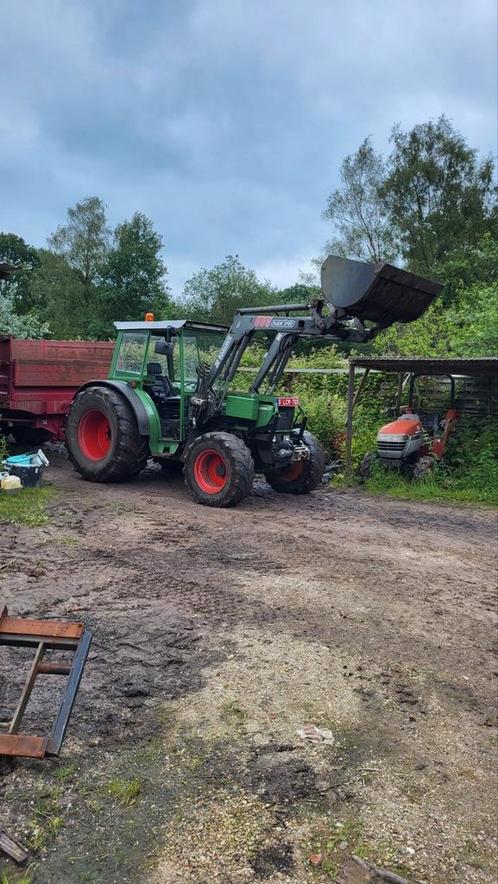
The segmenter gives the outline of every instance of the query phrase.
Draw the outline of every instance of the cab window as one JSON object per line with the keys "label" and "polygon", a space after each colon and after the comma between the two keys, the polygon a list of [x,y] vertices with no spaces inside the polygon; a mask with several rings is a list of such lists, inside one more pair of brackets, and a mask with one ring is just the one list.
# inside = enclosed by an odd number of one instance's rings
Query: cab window
{"label": "cab window", "polygon": [[148,337],[148,333],[134,332],[125,332],[122,336],[121,345],[118,356],[116,367],[118,371],[141,375],[146,349]]}
{"label": "cab window", "polygon": [[[166,378],[170,375],[167,355],[156,352],[156,343],[160,342],[165,343],[165,337],[162,337],[151,335],[147,351],[146,366],[146,371],[149,363],[155,363],[161,365],[161,372]],[[174,345],[174,352],[177,348]],[[170,381],[175,378],[170,377]]]}
{"label": "cab window", "polygon": [[217,357],[221,347],[225,338],[225,334],[216,332],[198,332],[194,335],[185,334],[183,339],[184,343],[184,355],[185,377],[186,382],[197,382],[197,368],[202,363],[211,366]]}

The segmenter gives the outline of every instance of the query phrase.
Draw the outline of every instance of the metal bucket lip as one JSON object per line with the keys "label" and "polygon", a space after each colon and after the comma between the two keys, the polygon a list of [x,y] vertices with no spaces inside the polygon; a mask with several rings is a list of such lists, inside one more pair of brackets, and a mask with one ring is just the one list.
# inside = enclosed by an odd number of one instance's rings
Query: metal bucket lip
{"label": "metal bucket lip", "polygon": [[342,308],[350,316],[379,323],[385,327],[396,322],[409,322],[418,319],[427,309],[443,287],[440,282],[421,277],[409,271],[398,268],[386,261],[371,263],[344,258],[340,256],[329,255],[323,262],[321,276],[323,295],[328,304],[335,308]]}

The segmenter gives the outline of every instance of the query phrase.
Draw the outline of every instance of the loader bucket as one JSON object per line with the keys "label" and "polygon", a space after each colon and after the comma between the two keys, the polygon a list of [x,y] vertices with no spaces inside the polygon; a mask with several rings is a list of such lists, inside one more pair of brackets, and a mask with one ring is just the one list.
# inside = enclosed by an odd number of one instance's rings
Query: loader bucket
{"label": "loader bucket", "polygon": [[440,283],[422,278],[384,262],[372,264],[330,255],[323,262],[321,270],[321,283],[323,297],[330,306],[344,309],[347,314],[362,321],[368,320],[377,323],[383,327],[387,327],[397,322],[410,322],[422,316],[443,287]]}

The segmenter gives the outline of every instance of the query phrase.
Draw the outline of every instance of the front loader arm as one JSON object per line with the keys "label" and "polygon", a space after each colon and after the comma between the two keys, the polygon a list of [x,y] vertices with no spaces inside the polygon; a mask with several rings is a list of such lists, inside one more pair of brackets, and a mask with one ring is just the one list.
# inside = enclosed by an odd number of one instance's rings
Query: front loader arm
{"label": "front loader arm", "polygon": [[[214,364],[201,373],[197,390],[191,402],[206,413],[215,411],[222,401],[214,387],[215,382],[221,380],[226,389],[236,372],[244,352],[256,332],[261,331],[275,336],[251,389],[256,393],[267,376],[272,390],[277,383],[291,354],[294,345],[299,338],[319,338],[331,342],[366,343],[395,322],[410,322],[422,315],[443,286],[438,283],[423,279],[384,262],[373,265],[330,255],[323,263],[321,285],[322,297],[308,304],[285,304],[239,309]],[[329,311],[327,315],[322,314],[326,305]],[[373,323],[368,329],[365,322]]]}
{"label": "front loader arm", "polygon": [[[278,378],[271,378],[273,387],[284,369],[296,341],[301,338],[316,338],[325,339],[331,343],[344,341],[352,343],[364,343],[374,337],[380,329],[376,328],[366,329],[359,320],[353,320],[347,325],[333,314],[326,316],[322,315],[323,301],[317,301],[307,305],[274,305],[258,308],[243,308],[237,312],[235,318],[209,374],[208,384],[212,386],[216,380],[221,379],[228,384],[233,379],[245,350],[256,332],[262,331],[266,334],[275,335],[275,339],[268,351],[253,386],[255,392],[273,367],[278,373]],[[309,309],[309,315],[293,317],[288,313]],[[274,316],[278,312],[285,312],[287,316]]]}

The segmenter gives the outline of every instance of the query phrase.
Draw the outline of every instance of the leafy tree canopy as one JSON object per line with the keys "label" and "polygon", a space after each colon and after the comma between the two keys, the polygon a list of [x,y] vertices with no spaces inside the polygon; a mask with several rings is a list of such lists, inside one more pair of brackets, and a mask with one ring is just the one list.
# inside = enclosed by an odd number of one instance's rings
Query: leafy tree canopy
{"label": "leafy tree canopy", "polygon": [[64,256],[45,249],[39,249],[38,254],[39,264],[31,276],[30,289],[33,300],[38,306],[37,312],[41,320],[47,323],[51,330],[53,337],[63,339],[72,339],[85,336],[90,318],[86,289],[77,270],[70,265]]}
{"label": "leafy tree canopy", "polygon": [[269,304],[275,299],[275,291],[268,282],[260,282],[254,271],[244,267],[237,256],[226,256],[226,260],[209,270],[203,269],[193,275],[185,284],[182,300],[178,304],[178,310],[190,318],[230,325],[236,310],[242,307]]}
{"label": "leafy tree canopy", "polygon": [[493,183],[494,162],[491,158],[479,160],[476,151],[467,145],[464,139],[444,115],[437,120],[418,125],[404,133],[398,125],[393,128],[391,138],[393,148],[388,161],[387,174],[380,191],[393,226],[400,238],[402,254],[409,269],[429,275],[457,249],[475,245],[486,231],[490,230],[496,220],[497,190]]}
{"label": "leafy tree canopy", "polygon": [[15,310],[20,313],[28,312],[35,305],[30,291],[30,274],[39,264],[37,249],[27,244],[23,238],[13,233],[0,233],[0,262],[6,262],[18,268],[16,272],[12,274],[11,279],[0,281],[0,292],[9,293]]}
{"label": "leafy tree canopy", "polygon": [[3,290],[0,286],[0,332],[13,335],[20,338],[40,338],[47,337],[50,332],[48,325],[40,320],[40,318],[34,314],[28,314],[20,315],[15,311],[14,296],[9,290]]}
{"label": "leafy tree canopy", "polygon": [[102,319],[112,334],[112,323],[116,320],[135,320],[142,319],[145,312],[152,311],[159,317],[171,314],[173,306],[166,283],[167,270],[161,256],[162,238],[155,230],[152,221],[140,212],[135,212],[132,219],[117,226],[113,236],[113,241],[101,270],[100,302]]}
{"label": "leafy tree canopy", "polygon": [[334,225],[335,235],[326,245],[327,252],[368,261],[393,260],[400,251],[396,231],[393,227],[385,200],[380,194],[386,178],[386,164],[383,158],[374,151],[370,139],[366,138],[355,153],[345,158],[340,169],[340,186],[329,196],[323,217]]}
{"label": "leafy tree canopy", "polygon": [[[443,114],[438,120],[417,125],[405,133],[400,126],[393,126],[391,137],[392,148],[387,160],[375,153],[368,138],[362,143],[355,154],[346,157],[341,167],[341,184],[329,197],[324,216],[333,223],[335,236],[327,245],[328,250],[350,257],[373,261],[386,260],[399,261],[412,271],[429,276],[437,276],[451,283],[444,294],[447,303],[455,293],[455,275],[463,270],[467,252],[486,242],[485,236],[498,240],[498,190],[493,183],[494,162],[491,158],[479,159],[476,151],[467,145],[464,138]],[[467,262],[466,278],[473,271]]]}
{"label": "leafy tree canopy", "polygon": [[70,266],[77,271],[87,291],[98,283],[101,267],[106,258],[109,247],[110,233],[106,220],[105,205],[99,197],[94,196],[86,198],[67,210],[67,219],[65,225],[60,225],[57,229],[48,239],[49,248],[54,252],[65,257]]}

